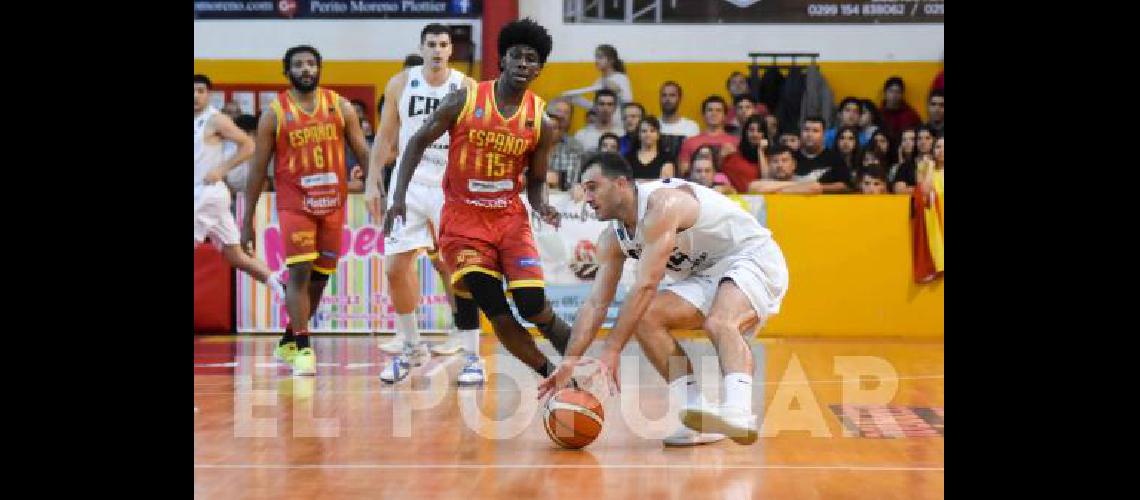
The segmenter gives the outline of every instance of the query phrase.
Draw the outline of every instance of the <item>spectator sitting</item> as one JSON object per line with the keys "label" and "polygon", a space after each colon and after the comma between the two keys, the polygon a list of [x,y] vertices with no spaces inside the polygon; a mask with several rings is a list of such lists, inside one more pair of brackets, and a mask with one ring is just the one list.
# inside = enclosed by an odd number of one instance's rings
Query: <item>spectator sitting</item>
{"label": "spectator sitting", "polygon": [[828,150],[823,147],[823,119],[817,116],[805,118],[801,128],[802,147],[796,155],[797,169],[797,175],[810,177],[819,181],[825,193],[841,193],[848,192],[851,179],[850,171],[843,162],[839,159],[834,150]]}
{"label": "spectator sitting", "polygon": [[662,114],[660,119],[661,125],[661,148],[675,155],[679,150],[684,140],[700,133],[697,123],[678,114],[678,109],[682,94],[681,86],[673,81],[666,81],[661,87],[659,101]]}
{"label": "spectator sitting", "polygon": [[622,124],[624,132],[620,140],[621,154],[626,155],[635,150],[632,145],[638,133],[638,125],[645,115],[645,109],[640,103],[632,102],[622,104]]}
{"label": "spectator sitting", "polygon": [[736,151],[739,145],[739,138],[731,134],[726,133],[724,129],[726,110],[727,106],[725,101],[720,95],[713,95],[704,100],[701,107],[706,126],[705,132],[685,140],[678,154],[679,165],[679,172],[681,176],[687,176],[690,158],[695,150],[706,144],[719,145],[720,155],[725,156]]}
{"label": "spectator sitting", "polygon": [[797,163],[795,154],[783,145],[775,145],[770,148],[768,160],[772,171],[772,179],[753,180],[749,186],[749,192],[766,194],[773,193],[787,193],[818,194],[823,192],[822,184],[807,176],[796,175]]}
{"label": "spectator sitting", "polygon": [[861,134],[862,106],[859,99],[849,96],[842,100],[839,107],[839,119],[836,126],[826,131],[824,137],[824,146],[828,149],[835,149],[836,134],[841,126],[856,127],[860,147],[865,147],[869,141],[870,137],[869,135],[864,138]]}
{"label": "spectator sitting", "polygon": [[884,85],[884,98],[881,108],[883,126],[891,137],[899,137],[902,131],[921,124],[921,119],[914,109],[904,99],[905,85],[901,78],[895,76],[888,79]]}
{"label": "spectator sitting", "polygon": [[900,143],[898,148],[896,161],[888,172],[888,180],[894,193],[904,193],[909,194],[915,183],[914,176],[907,172],[913,172],[916,150],[916,139],[917,131],[914,127],[904,131],[901,135]]}
{"label": "spectator sitting", "polygon": [[607,132],[619,137],[624,134],[624,129],[621,124],[613,119],[616,108],[616,97],[613,91],[606,89],[596,91],[594,103],[595,121],[578,130],[574,137],[580,144],[588,148],[592,148],[599,143],[599,138]]}
{"label": "spectator sitting", "polygon": [[910,194],[922,176],[918,172],[920,164],[933,160],[933,147],[936,135],[933,129],[926,125],[921,125],[915,128],[915,145],[914,154],[910,161],[902,164],[899,168],[895,181],[895,192]]}
{"label": "spectator sitting", "polygon": [[692,170],[689,180],[724,194],[735,194],[736,192],[725,174],[719,171],[718,165],[719,157],[710,146],[704,146],[693,153],[690,159]]}
{"label": "spectator sitting", "polygon": [[769,143],[764,130],[764,117],[760,115],[753,115],[745,121],[739,150],[725,158],[721,169],[728,178],[736,192],[747,192],[751,182],[757,179],[771,177],[766,156]]}
{"label": "spectator sitting", "polygon": [[[780,126],[778,117],[775,114],[771,113],[764,116],[765,124],[765,136],[774,143],[777,142],[780,136]],[[798,130],[795,135],[798,135]]]}
{"label": "spectator sitting", "polygon": [[660,123],[655,116],[646,116],[637,125],[638,134],[633,134],[633,151],[624,156],[632,168],[633,175],[635,180],[643,180],[673,177],[676,169],[674,159],[660,148]]}
{"label": "spectator sitting", "polygon": [[937,182],[940,189],[944,184],[944,136],[939,136],[936,140],[933,149],[933,157],[927,162],[931,168],[924,171],[922,185],[924,192],[930,192],[934,189],[935,177],[938,177]]}
{"label": "spectator sitting", "polygon": [[933,90],[928,99],[928,112],[930,120],[926,125],[934,131],[941,137],[944,133],[944,90]]}
{"label": "spectator sitting", "polygon": [[374,139],[374,130],[366,112],[367,108],[364,102],[358,99],[352,99],[350,102],[354,108],[360,120],[362,129],[367,143],[371,145]]}
{"label": "spectator sitting", "polygon": [[764,104],[757,104],[752,96],[746,95],[736,96],[734,103],[735,120],[730,122],[730,126],[726,126],[726,130],[739,136],[742,136],[743,125],[752,115],[757,114],[767,115],[767,107],[760,108]]}
{"label": "spectator sitting", "polygon": [[579,163],[585,153],[583,147],[574,137],[569,134],[569,128],[573,113],[573,106],[565,100],[555,100],[548,105],[547,114],[553,119],[556,126],[557,134],[556,142],[552,146],[550,160],[547,173],[547,183],[552,189],[565,191],[570,189],[571,184],[576,183],[577,172],[580,167]]}
{"label": "spectator sitting", "polygon": [[835,150],[836,155],[839,160],[851,175],[849,181],[852,186],[855,186],[858,177],[862,170],[863,159],[857,138],[859,134],[859,130],[857,126],[844,126],[839,129]]}
{"label": "spectator sitting", "polygon": [[869,99],[860,100],[862,109],[859,125],[862,130],[861,140],[865,140],[871,138],[876,132],[883,131],[881,127],[882,119],[877,106]]}
{"label": "spectator sitting", "polygon": [[[736,100],[741,96],[748,96],[752,99],[752,93],[746,76],[741,71],[734,71],[729,77],[726,83],[726,88],[729,98],[735,104]],[[730,132],[734,132],[738,130],[740,125],[746,117],[739,117],[735,109],[728,109],[726,116],[726,127]],[[754,97],[751,102],[755,103]]]}
{"label": "spectator sitting", "polygon": [[800,129],[790,128],[782,131],[779,135],[779,144],[791,150],[794,154],[798,154],[802,146],[801,135]]}
{"label": "spectator sitting", "polygon": [[875,164],[868,167],[861,173],[860,180],[861,192],[864,194],[888,194],[886,176],[883,168],[879,165]]}
{"label": "spectator sitting", "polygon": [[620,139],[616,134],[610,133],[605,133],[600,136],[597,145],[597,152],[609,152],[620,153]]}
{"label": "spectator sitting", "polygon": [[892,160],[897,158],[897,154],[895,150],[895,146],[885,131],[880,130],[876,130],[872,135],[867,149],[876,153],[880,158],[885,170],[890,165]]}
{"label": "spectator sitting", "polygon": [[229,101],[224,104],[221,110],[221,112],[225,114],[231,118],[231,120],[235,120],[243,114],[242,110],[239,104],[235,101]]}
{"label": "spectator sitting", "polygon": [[634,100],[630,81],[627,75],[624,63],[620,58],[615,47],[607,44],[597,45],[595,52],[595,66],[600,74],[599,78],[590,86],[564,92],[561,97],[573,97],[573,103],[584,108],[591,108],[591,103],[579,95],[593,91],[595,93],[595,106],[597,93],[602,90],[606,90],[614,94],[616,102],[621,103],[630,102]]}

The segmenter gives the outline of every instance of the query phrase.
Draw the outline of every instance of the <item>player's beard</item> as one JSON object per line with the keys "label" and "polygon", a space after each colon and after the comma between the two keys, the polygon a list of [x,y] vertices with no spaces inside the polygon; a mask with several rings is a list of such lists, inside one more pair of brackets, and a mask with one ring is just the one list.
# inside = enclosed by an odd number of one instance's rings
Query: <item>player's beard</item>
{"label": "player's beard", "polygon": [[313,76],[311,84],[306,84],[300,76],[295,76],[290,72],[288,76],[292,86],[299,92],[306,93],[313,91],[319,84],[319,72]]}

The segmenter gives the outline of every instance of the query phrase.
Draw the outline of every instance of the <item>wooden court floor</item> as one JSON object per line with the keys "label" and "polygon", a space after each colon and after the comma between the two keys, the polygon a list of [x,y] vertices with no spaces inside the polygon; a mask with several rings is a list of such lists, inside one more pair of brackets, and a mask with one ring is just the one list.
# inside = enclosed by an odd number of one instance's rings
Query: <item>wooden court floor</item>
{"label": "wooden court floor", "polygon": [[[944,497],[944,351],[942,341],[832,340],[754,340],[754,406],[761,417],[761,439],[749,447],[728,441],[692,448],[665,448],[660,440],[680,424],[674,412],[669,412],[666,386],[632,341],[623,354],[621,396],[604,397],[605,425],[598,440],[583,450],[561,450],[545,436],[535,395],[537,377],[486,335],[482,341],[489,379],[482,389],[456,389],[453,383],[459,359],[439,356],[396,387],[383,384],[377,376],[385,359],[372,337],[319,337],[313,342],[318,358],[318,375],[296,379],[272,358],[273,337],[195,337],[194,414],[194,486],[196,498],[660,498],[688,500],[702,498],[839,498],[904,499]],[[720,400],[718,367],[707,339],[683,340],[707,397]]]}

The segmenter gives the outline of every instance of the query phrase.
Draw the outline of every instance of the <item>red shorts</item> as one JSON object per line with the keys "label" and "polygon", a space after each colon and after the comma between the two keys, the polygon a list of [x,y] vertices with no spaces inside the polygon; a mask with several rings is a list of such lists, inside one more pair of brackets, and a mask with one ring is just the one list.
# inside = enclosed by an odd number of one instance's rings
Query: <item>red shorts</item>
{"label": "red shorts", "polygon": [[524,287],[544,287],[541,259],[535,244],[527,211],[521,204],[503,210],[468,207],[449,201],[444,204],[441,217],[441,232],[439,240],[439,247],[445,263],[452,271],[451,279],[454,290],[461,295],[467,292],[461,281],[462,277],[471,272],[481,272],[506,281],[509,289]]}
{"label": "red shorts", "polygon": [[341,247],[344,222],[344,210],[337,210],[325,216],[315,216],[299,210],[278,210],[278,219],[284,246],[286,266],[304,262],[313,262],[313,270],[327,275],[335,273]]}

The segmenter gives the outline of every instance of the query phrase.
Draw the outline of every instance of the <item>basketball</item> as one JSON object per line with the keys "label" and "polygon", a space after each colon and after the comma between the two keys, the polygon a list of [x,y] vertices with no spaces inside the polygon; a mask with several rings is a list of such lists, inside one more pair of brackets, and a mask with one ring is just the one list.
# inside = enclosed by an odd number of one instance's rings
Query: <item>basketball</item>
{"label": "basketball", "polygon": [[604,416],[602,404],[590,393],[576,388],[566,388],[556,393],[548,401],[544,408],[544,427],[551,440],[560,446],[570,449],[580,449],[592,443],[601,432]]}

